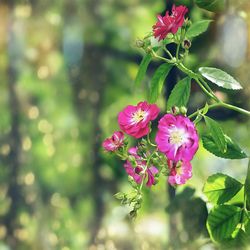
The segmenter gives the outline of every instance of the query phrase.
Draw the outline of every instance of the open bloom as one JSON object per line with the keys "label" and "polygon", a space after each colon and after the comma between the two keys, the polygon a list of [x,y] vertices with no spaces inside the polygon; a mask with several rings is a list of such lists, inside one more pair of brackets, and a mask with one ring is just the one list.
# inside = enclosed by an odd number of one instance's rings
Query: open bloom
{"label": "open bloom", "polygon": [[199,140],[197,132],[193,122],[186,117],[181,115],[174,116],[173,114],[165,114],[160,120],[158,126],[158,130],[156,136],[156,141],[158,148],[161,152],[165,153],[168,159],[177,162],[180,160],[187,161],[191,161],[198,148],[198,142]]}
{"label": "open bloom", "polygon": [[165,39],[165,38],[169,33],[173,33],[174,34],[177,32],[178,28],[182,26],[183,24],[185,15],[188,11],[188,10],[185,6],[181,6],[175,7],[177,6],[173,5],[171,14],[170,16],[168,10],[165,15],[163,17],[159,15],[157,17],[158,21],[157,22],[153,27],[153,29],[154,37],[157,38],[158,36],[159,41]]}
{"label": "open bloom", "polygon": [[119,131],[115,131],[117,132],[114,132],[112,136],[104,140],[102,146],[103,146],[105,150],[110,151],[114,151],[121,147],[123,144],[124,140],[124,136],[123,132]]}
{"label": "open bloom", "polygon": [[187,180],[191,178],[192,176],[192,167],[189,161],[180,161],[176,163],[172,161],[168,160],[168,166],[170,170],[170,174],[168,180],[169,184],[172,185],[178,185],[185,184]]}
{"label": "open bloom", "polygon": [[127,160],[125,164],[124,163],[124,167],[128,175],[132,177],[135,181],[136,183],[140,184],[143,180],[147,178],[146,186],[150,187],[155,184],[155,175],[159,172],[157,168],[153,166],[147,167],[146,163],[147,162],[140,159],[140,156],[137,155],[137,148],[132,148],[128,150],[130,154],[135,157],[136,163],[136,167],[133,167],[131,163]]}
{"label": "open bloom", "polygon": [[124,110],[119,113],[118,118],[118,122],[121,129],[123,131],[129,135],[130,135],[136,138],[140,138],[148,134],[150,130],[149,125],[150,121],[154,120],[158,116],[160,109],[154,104],[148,104],[146,101],[138,103],[136,106],[128,105]]}

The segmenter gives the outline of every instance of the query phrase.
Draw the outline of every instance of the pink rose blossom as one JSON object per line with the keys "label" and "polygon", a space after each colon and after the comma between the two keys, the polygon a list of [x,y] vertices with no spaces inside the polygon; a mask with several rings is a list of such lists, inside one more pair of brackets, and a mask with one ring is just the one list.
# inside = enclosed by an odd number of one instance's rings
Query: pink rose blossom
{"label": "pink rose blossom", "polygon": [[[135,148],[130,148],[128,152],[135,157],[136,161],[136,167],[131,166],[133,165],[128,161],[124,164],[124,167],[126,171],[129,176],[133,177],[136,183],[140,184],[142,182],[143,178],[145,179],[147,178],[146,186],[150,187],[155,184],[155,175],[159,172],[157,168],[153,166],[149,166],[151,167],[147,168],[146,164],[146,161],[141,160],[140,158],[141,157],[137,155],[137,148],[133,147]],[[145,172],[144,176],[143,173],[145,170]],[[146,168],[146,172],[145,169],[146,167],[147,169]]]}
{"label": "pink rose blossom", "polygon": [[164,152],[168,159],[177,162],[180,160],[187,161],[191,161],[198,148],[198,144],[199,140],[197,132],[193,122],[186,117],[181,115],[174,116],[173,114],[165,114],[160,120],[158,126],[158,130],[156,136],[156,143],[158,147],[159,151]]}
{"label": "pink rose blossom", "polygon": [[104,140],[102,146],[103,146],[105,150],[110,151],[114,151],[121,147],[123,144],[124,140],[124,136],[123,132],[119,131],[115,131],[117,132],[114,132],[112,136]]}
{"label": "pink rose blossom", "polygon": [[140,138],[148,134],[150,130],[149,125],[150,121],[155,120],[158,115],[160,111],[156,104],[148,104],[146,101],[138,103],[136,106],[128,105],[124,110],[119,113],[118,118],[118,122],[121,129],[122,130],[129,135],[130,135],[136,138]]}
{"label": "pink rose blossom", "polygon": [[168,10],[166,13],[163,17],[159,15],[157,16],[158,20],[156,24],[153,26],[153,30],[154,36],[156,39],[158,36],[159,41],[165,39],[166,36],[170,33],[176,34],[175,33],[179,30],[177,29],[183,25],[185,15],[188,11],[188,10],[185,6],[181,6],[175,7],[177,6],[173,5],[172,9],[172,13],[170,16]]}
{"label": "pink rose blossom", "polygon": [[180,161],[176,163],[172,161],[169,160],[168,162],[168,166],[170,170],[170,174],[168,180],[169,184],[172,185],[178,185],[185,184],[187,180],[191,178],[192,176],[192,167],[189,161]]}

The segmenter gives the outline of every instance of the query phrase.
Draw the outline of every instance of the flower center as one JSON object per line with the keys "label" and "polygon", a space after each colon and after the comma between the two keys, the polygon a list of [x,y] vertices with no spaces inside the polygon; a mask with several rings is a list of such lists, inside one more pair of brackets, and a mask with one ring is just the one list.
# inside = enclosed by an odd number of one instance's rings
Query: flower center
{"label": "flower center", "polygon": [[132,117],[133,122],[138,123],[139,122],[145,118],[146,112],[143,110],[140,109],[134,113]]}
{"label": "flower center", "polygon": [[176,128],[174,128],[170,133],[170,143],[175,145],[179,147],[180,146],[184,143],[186,142],[187,136],[184,130]]}

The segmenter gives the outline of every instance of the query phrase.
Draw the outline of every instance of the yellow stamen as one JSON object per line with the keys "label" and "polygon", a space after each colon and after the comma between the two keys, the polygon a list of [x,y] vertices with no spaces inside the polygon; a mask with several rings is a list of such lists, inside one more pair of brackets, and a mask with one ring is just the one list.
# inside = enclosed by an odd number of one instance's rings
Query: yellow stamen
{"label": "yellow stamen", "polygon": [[177,130],[175,131],[173,131],[170,136],[170,143],[173,144],[181,144],[183,140],[181,131]]}
{"label": "yellow stamen", "polygon": [[133,121],[133,122],[137,123],[144,119],[146,114],[147,113],[143,110],[140,109],[134,113],[132,117]]}

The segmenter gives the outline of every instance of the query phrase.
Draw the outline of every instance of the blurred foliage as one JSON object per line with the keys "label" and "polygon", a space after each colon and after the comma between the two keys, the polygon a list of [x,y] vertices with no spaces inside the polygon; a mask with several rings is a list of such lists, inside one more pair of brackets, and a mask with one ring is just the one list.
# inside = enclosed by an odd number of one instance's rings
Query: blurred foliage
{"label": "blurred foliage", "polygon": [[[38,1],[30,0],[0,1],[0,114],[0,188],[0,249],[47,249],[75,250],[82,249],[165,249],[171,241],[170,234],[169,218],[178,213],[176,233],[181,235],[176,249],[194,249],[203,244],[207,244],[204,235],[200,236],[207,211],[203,201],[199,196],[204,182],[208,175],[217,171],[228,173],[236,177],[243,178],[247,166],[243,159],[231,162],[217,158],[207,153],[201,146],[197,156],[193,161],[194,177],[183,192],[179,191],[173,203],[167,203],[166,181],[161,179],[160,184],[150,190],[145,190],[145,199],[142,213],[135,222],[128,221],[126,216],[129,209],[121,207],[112,195],[118,190],[127,190],[126,174],[119,161],[108,155],[104,155],[100,145],[101,141],[118,128],[116,121],[118,112],[126,105],[145,99],[146,90],[149,86],[149,76],[145,79],[143,88],[136,92],[132,90],[132,83],[136,74],[141,57],[134,47],[134,41],[149,32],[156,19],[155,15],[163,11],[171,1],[111,0],[97,1],[90,0]],[[190,57],[186,63],[194,69],[201,60],[206,65],[213,61],[227,66],[218,52],[217,31],[226,19],[228,13],[233,10],[235,15],[246,16],[250,9],[248,1],[237,1],[236,7],[230,3],[230,10],[226,11],[218,16],[200,9],[190,1],[178,1],[177,5],[184,2],[190,7],[190,16],[195,21],[204,17],[216,20],[207,34],[194,41]],[[248,137],[250,124],[245,121],[243,117],[219,111],[211,115],[222,118],[226,133],[234,138],[249,152],[250,143]],[[231,68],[245,84],[246,91],[236,96],[218,91],[224,98],[230,98],[241,105],[247,106],[250,89],[247,84],[250,55],[247,51],[244,60],[237,68]],[[193,95],[189,109],[194,109],[205,100],[197,88],[192,86]],[[164,111],[165,101],[162,97],[158,104]],[[250,18],[244,19],[249,31]],[[167,204],[170,214],[166,214],[164,210]],[[153,62],[150,67],[154,67],[157,62]],[[209,61],[203,61],[208,55]],[[186,244],[194,241],[193,245]],[[248,38],[248,50],[250,42]]]}

